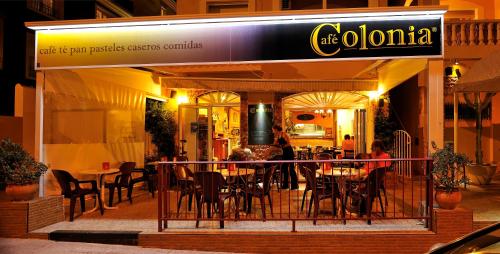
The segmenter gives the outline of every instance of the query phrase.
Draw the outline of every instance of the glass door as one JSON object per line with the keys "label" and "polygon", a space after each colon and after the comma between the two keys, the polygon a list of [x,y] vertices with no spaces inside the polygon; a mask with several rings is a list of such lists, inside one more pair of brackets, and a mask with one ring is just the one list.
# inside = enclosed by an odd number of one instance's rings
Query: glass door
{"label": "glass door", "polygon": [[178,154],[185,156],[192,161],[208,161],[211,156],[211,134],[210,136],[212,119],[208,117],[211,112],[210,108],[204,107],[185,105],[181,105],[179,108],[179,142],[181,151]]}

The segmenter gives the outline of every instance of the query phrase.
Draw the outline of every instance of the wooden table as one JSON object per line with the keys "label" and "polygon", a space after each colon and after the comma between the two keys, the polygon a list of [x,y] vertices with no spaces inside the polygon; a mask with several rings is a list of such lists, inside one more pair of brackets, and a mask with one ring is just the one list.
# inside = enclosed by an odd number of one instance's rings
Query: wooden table
{"label": "wooden table", "polygon": [[[97,180],[100,187],[100,193],[103,206],[104,209],[116,209],[119,207],[110,207],[106,205],[105,198],[105,183],[104,179],[103,179],[105,175],[110,175],[119,173],[121,171],[117,168],[111,168],[107,170],[100,169],[96,169],[84,170],[80,172],[80,174],[93,175],[95,175],[96,179]],[[98,208],[97,199],[96,202],[95,206],[91,211],[90,209],[89,213],[97,210]]]}

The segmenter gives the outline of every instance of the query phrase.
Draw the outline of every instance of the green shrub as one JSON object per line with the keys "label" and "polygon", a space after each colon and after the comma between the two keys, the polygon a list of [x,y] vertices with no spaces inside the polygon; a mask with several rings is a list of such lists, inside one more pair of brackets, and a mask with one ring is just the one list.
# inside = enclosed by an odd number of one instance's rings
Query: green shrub
{"label": "green shrub", "polygon": [[19,184],[17,185],[37,183],[39,179],[39,177],[47,171],[47,166],[42,163],[36,162],[30,154],[23,149],[21,145],[12,142],[8,139],[4,139],[0,141],[0,183],[5,184]]}

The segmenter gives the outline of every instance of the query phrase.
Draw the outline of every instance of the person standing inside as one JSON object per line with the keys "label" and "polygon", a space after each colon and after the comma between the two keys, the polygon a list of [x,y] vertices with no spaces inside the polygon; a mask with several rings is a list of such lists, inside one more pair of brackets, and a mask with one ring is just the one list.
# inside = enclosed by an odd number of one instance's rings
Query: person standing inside
{"label": "person standing inside", "polygon": [[354,142],[355,141],[351,140],[351,136],[349,134],[345,134],[347,135],[344,135],[344,139],[342,143],[342,154],[344,159],[354,159]]}
{"label": "person standing inside", "polygon": [[[274,137],[275,139],[274,144],[281,146],[283,153],[283,160],[294,160],[294,152],[290,142],[289,136],[284,132],[281,126],[275,125],[273,128]],[[281,189],[287,189],[289,185],[289,175],[291,179],[291,189],[293,190],[298,189],[298,178],[294,168],[294,163],[283,163],[281,168],[283,176]]]}

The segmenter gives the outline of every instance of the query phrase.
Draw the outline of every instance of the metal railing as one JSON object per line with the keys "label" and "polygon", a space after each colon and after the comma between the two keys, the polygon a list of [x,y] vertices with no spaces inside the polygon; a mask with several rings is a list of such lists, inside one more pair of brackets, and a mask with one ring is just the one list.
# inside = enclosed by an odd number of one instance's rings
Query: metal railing
{"label": "metal railing", "polygon": [[466,21],[447,22],[444,24],[445,28],[445,34],[444,32],[445,40],[445,44],[449,46],[475,46],[496,45],[500,45],[500,20],[472,20]]}
{"label": "metal railing", "polygon": [[[191,221],[198,227],[199,222],[210,221],[219,222],[222,229],[227,221],[292,221],[292,231],[296,231],[296,221],[311,221],[315,226],[317,221],[331,221],[338,224],[344,224],[357,220],[366,221],[368,225],[377,220],[414,220],[422,223],[424,228],[431,228],[433,200],[432,160],[427,158],[410,159],[364,160],[352,160],[238,161],[211,162],[197,161],[155,162],[158,173],[158,232],[168,228],[169,221]],[[283,174],[291,164],[299,176],[300,190],[283,189]],[[410,161],[414,172],[408,177],[400,177],[392,171],[392,164]],[[289,174],[289,183],[293,179]]]}

